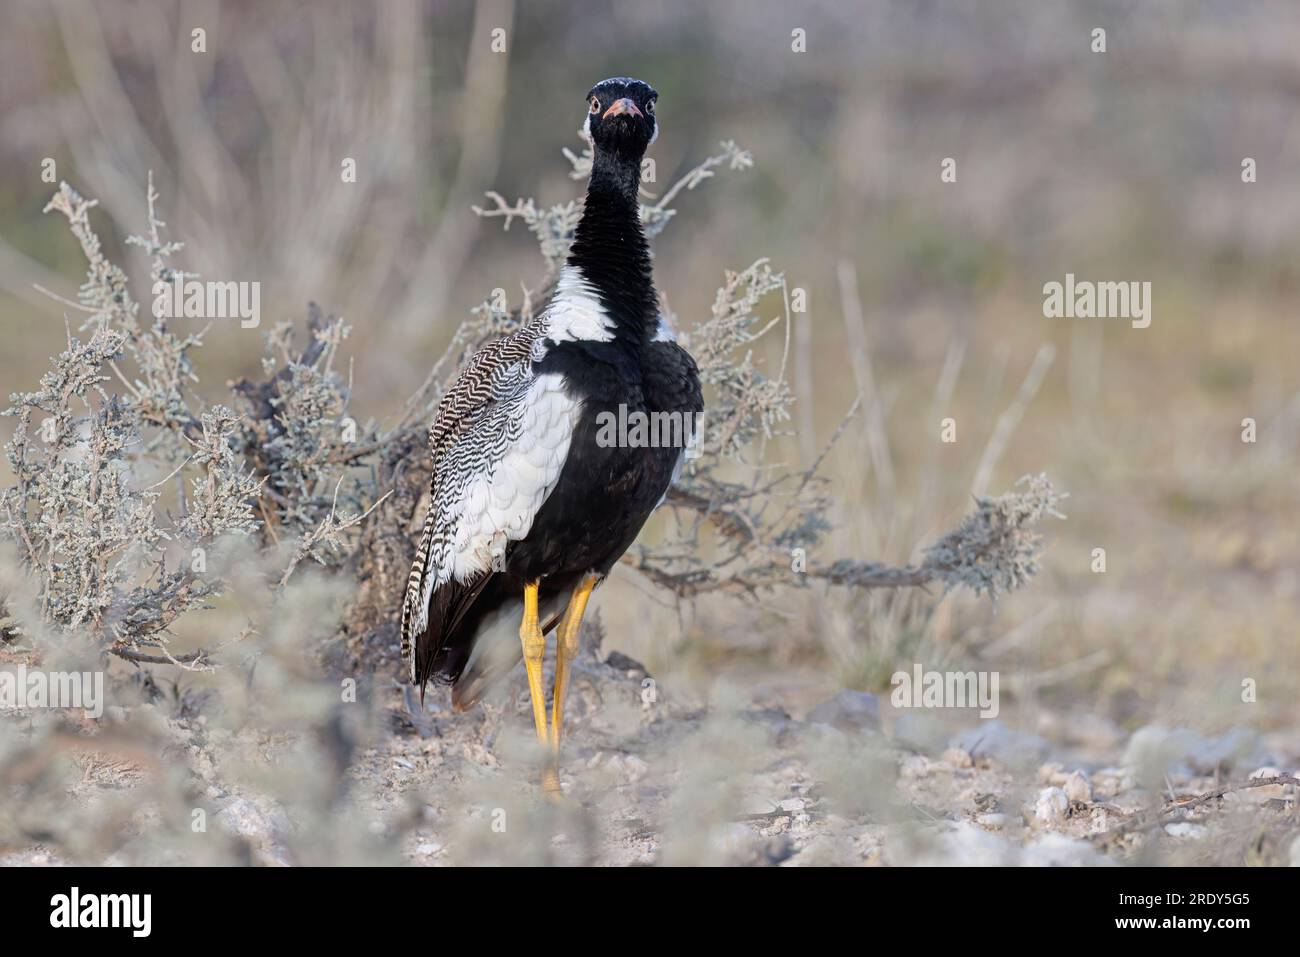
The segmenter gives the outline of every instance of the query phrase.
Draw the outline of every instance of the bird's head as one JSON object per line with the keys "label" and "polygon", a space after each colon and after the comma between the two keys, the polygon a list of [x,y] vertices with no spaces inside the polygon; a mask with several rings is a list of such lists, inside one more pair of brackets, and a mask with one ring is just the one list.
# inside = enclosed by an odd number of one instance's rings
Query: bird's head
{"label": "bird's head", "polygon": [[655,111],[658,93],[645,82],[630,77],[617,77],[604,80],[594,86],[587,95],[587,116],[583,131],[590,140],[595,151],[609,153],[621,158],[639,162],[645,151],[658,135],[658,126]]}

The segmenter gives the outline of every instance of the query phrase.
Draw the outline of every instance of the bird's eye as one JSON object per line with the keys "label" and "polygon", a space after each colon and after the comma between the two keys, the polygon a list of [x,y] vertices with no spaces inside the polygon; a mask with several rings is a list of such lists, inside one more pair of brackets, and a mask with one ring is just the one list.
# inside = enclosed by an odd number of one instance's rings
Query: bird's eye
{"label": "bird's eye", "polygon": [[652,115],[655,111],[655,106],[656,100],[652,99],[646,104],[646,112]]}
{"label": "bird's eye", "polygon": [[590,100],[590,113],[595,114],[600,111],[600,101],[596,96],[592,96]]}

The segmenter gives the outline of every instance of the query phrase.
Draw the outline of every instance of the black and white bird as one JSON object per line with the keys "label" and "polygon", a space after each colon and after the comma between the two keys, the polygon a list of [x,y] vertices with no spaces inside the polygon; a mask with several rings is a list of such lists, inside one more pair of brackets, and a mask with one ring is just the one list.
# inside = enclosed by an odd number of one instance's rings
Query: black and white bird
{"label": "black and white bird", "polygon": [[[565,693],[587,599],[634,540],[675,479],[704,407],[697,368],[661,316],[637,201],[642,157],[658,133],[655,90],[640,80],[622,77],[603,80],[588,92],[585,129],[594,153],[584,210],[552,298],[536,320],[476,352],[443,398],[429,434],[432,462],[431,499],[402,608],[402,655],[421,694],[430,678],[450,683],[457,712],[472,706],[489,686],[524,659],[538,738],[555,756],[542,776],[545,789],[556,792]],[[682,423],[685,427],[649,432],[683,437],[674,442],[610,441],[610,421],[637,421]],[[542,677],[545,634],[556,631],[557,654],[549,731]]]}

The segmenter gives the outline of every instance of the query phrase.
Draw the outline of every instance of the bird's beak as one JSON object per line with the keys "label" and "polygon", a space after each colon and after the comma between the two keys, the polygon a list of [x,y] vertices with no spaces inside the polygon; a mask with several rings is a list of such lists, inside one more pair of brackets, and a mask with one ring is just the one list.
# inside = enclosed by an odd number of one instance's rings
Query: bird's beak
{"label": "bird's beak", "polygon": [[630,98],[622,98],[612,103],[604,113],[602,118],[606,119],[612,116],[625,115],[632,115],[638,117],[643,117],[643,113]]}

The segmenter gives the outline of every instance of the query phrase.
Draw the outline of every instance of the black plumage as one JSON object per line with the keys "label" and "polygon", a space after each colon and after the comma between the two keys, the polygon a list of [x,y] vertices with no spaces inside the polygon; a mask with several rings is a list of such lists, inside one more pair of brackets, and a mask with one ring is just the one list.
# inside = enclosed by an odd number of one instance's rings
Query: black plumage
{"label": "black plumage", "polygon": [[[526,588],[535,583],[540,631],[554,628],[570,595],[583,594],[576,611],[579,624],[588,589],[604,579],[664,497],[685,455],[681,444],[650,446],[608,441],[608,417],[675,416],[686,427],[677,434],[690,439],[704,405],[696,365],[663,325],[638,205],[641,158],[657,132],[654,89],[638,80],[616,77],[590,90],[588,127],[595,154],[584,208],[556,294],[535,322],[488,348],[496,353],[473,360],[443,401],[431,439],[435,466],[430,513],[403,609],[404,654],[412,655],[412,679],[421,687],[432,677],[453,683],[456,708],[471,706],[491,682],[517,663],[529,646],[527,619],[512,645],[501,636],[519,625]],[[487,654],[481,646],[495,633],[498,650]],[[576,634],[561,637],[561,652],[575,646]],[[498,548],[490,565],[476,557]],[[474,464],[451,470],[452,459]],[[551,741],[558,748],[559,728],[552,727]],[[556,696],[562,699],[564,683],[558,678]],[[518,424],[527,420],[536,437]]]}

